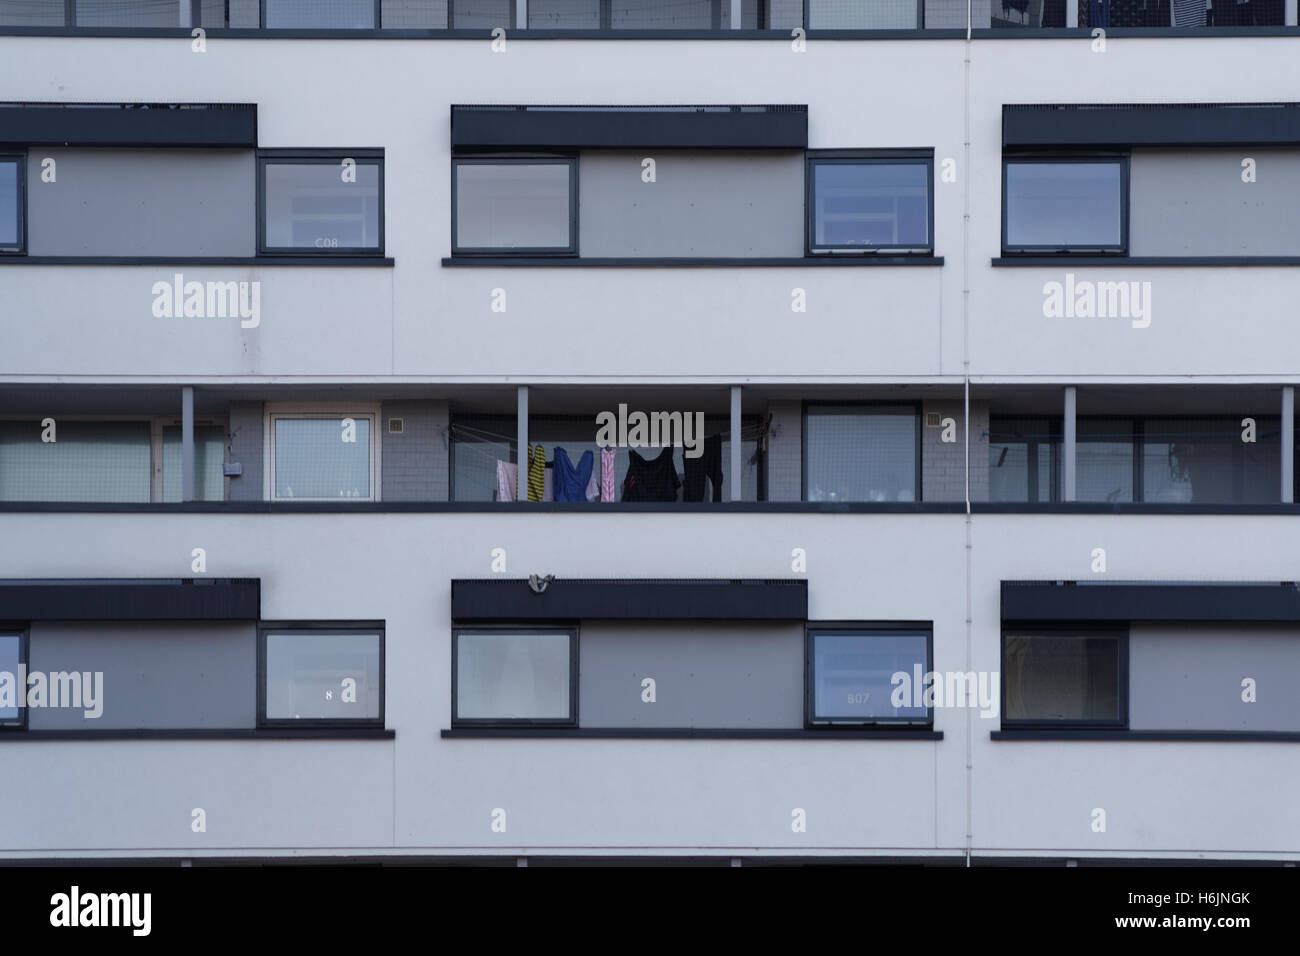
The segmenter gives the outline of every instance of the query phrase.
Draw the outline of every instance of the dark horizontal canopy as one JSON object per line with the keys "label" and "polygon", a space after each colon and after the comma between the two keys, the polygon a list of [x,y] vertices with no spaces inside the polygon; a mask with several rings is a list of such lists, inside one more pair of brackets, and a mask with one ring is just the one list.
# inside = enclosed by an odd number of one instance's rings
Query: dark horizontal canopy
{"label": "dark horizontal canopy", "polygon": [[807,147],[807,106],[797,105],[769,106],[577,107],[495,106],[452,106],[452,146],[456,149],[637,149],[660,148],[728,149],[803,149]]}
{"label": "dark horizontal canopy", "polygon": [[1243,622],[1300,622],[1300,585],[1293,582],[1235,583],[1177,582],[1003,581],[1001,585],[1002,621],[1125,622],[1140,621],[1161,622],[1224,621]]}
{"label": "dark horizontal canopy", "polygon": [[1149,146],[1300,146],[1300,103],[1139,104],[1003,105],[1003,149],[1123,148]]}
{"label": "dark horizontal canopy", "polygon": [[0,143],[20,146],[213,147],[257,147],[256,104],[99,104],[77,103],[0,103]]}
{"label": "dark horizontal canopy", "polygon": [[803,580],[769,580],[561,579],[552,581],[542,593],[535,593],[526,579],[452,580],[452,618],[459,622],[530,622],[591,619],[662,620],[807,620],[807,582]]}
{"label": "dark horizontal canopy", "polygon": [[252,621],[260,619],[260,578],[200,578],[193,579],[0,579],[0,620],[23,622],[46,620],[71,621]]}

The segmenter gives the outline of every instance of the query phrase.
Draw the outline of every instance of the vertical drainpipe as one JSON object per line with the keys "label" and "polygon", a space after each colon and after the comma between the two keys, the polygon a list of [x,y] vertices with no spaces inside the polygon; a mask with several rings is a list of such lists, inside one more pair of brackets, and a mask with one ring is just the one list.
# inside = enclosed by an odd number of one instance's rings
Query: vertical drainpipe
{"label": "vertical drainpipe", "polygon": [[[970,76],[973,16],[972,0],[967,1],[967,24],[963,64],[963,108],[964,112],[962,185],[963,199],[962,242],[962,307],[963,373],[965,463],[964,571],[965,577],[965,673],[971,673],[973,658],[972,577],[972,547],[973,533],[970,494],[970,360],[969,333],[970,263],[969,244],[971,158],[971,89]],[[966,866],[970,867],[973,845],[973,733],[972,708],[966,706],[965,711]]]}
{"label": "vertical drainpipe", "polygon": [[527,479],[529,444],[528,420],[529,414],[529,397],[528,386],[520,385],[517,389],[517,459],[518,463],[517,482],[517,500],[524,501],[528,500],[527,489]]}
{"label": "vertical drainpipe", "polygon": [[186,502],[195,500],[195,456],[194,433],[194,390],[192,386],[184,386],[182,390],[182,446],[181,450],[182,480],[181,500]]}

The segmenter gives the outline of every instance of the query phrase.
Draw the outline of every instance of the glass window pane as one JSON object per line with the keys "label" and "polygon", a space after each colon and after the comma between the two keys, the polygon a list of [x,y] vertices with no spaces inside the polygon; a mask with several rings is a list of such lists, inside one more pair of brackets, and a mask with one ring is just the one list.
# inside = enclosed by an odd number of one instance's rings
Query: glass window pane
{"label": "glass window pane", "polygon": [[901,720],[924,721],[929,717],[926,706],[915,706],[911,693],[900,702],[905,706],[895,707],[892,699],[896,685],[892,678],[899,673],[906,674],[909,682],[915,682],[917,667],[923,677],[928,668],[927,635],[920,633],[888,634],[867,632],[863,633],[821,633],[813,635],[813,719],[854,721]]}
{"label": "glass window pane", "polygon": [[807,409],[805,447],[807,501],[916,501],[917,475],[916,471],[917,429],[916,413],[910,409],[898,412],[851,406],[814,406]]}
{"label": "glass window pane", "polygon": [[1113,721],[1122,719],[1119,679],[1119,638],[1112,636],[1069,636],[1007,635],[1005,639],[1005,720],[1073,721]]}
{"label": "glass window pane", "polygon": [[529,0],[527,11],[529,29],[598,29],[600,25],[600,0]]}
{"label": "glass window pane", "polygon": [[265,26],[269,28],[354,29],[374,29],[374,0],[265,0]]}
{"label": "glass window pane", "polygon": [[809,0],[809,29],[916,29],[918,25],[918,6],[916,0]]}
{"label": "glass window pane", "polygon": [[457,163],[456,241],[458,249],[569,249],[572,241],[570,223],[570,165],[566,163],[531,163],[497,164]]}
{"label": "glass window pane", "polygon": [[[224,499],[223,469],[225,444],[225,430],[223,426],[197,426],[195,430],[195,501],[219,501]],[[162,429],[163,447],[163,502],[181,502],[182,478],[181,451],[182,445],[180,426],[167,426]]]}
{"label": "glass window pane", "polygon": [[1241,416],[1230,419],[1147,419],[1144,424],[1143,457],[1143,501],[1179,503],[1269,503],[1279,501],[1280,434],[1278,418],[1255,417],[1254,442],[1243,441],[1244,430]]}
{"label": "glass window pane", "polygon": [[1132,423],[1127,420],[1094,420],[1078,419],[1076,425],[1076,496],[1078,501],[1112,502],[1130,502],[1134,501],[1133,470],[1134,444]]}
{"label": "glass window pane", "polygon": [[275,460],[275,498],[372,498],[370,478],[371,450],[371,423],[368,417],[344,418],[291,418],[277,417],[274,422]]}
{"label": "glass window pane", "polygon": [[330,634],[305,632],[283,632],[266,634],[266,719],[289,719],[380,720],[380,692],[382,677],[380,666],[381,636],[377,633]]}
{"label": "glass window pane", "polygon": [[39,420],[0,422],[0,500],[19,501],[107,502],[149,502],[151,477],[150,427],[148,422],[90,422],[64,421],[56,423],[53,442],[42,442],[43,430]]}
{"label": "glass window pane", "polygon": [[[516,418],[500,416],[456,417],[451,430],[454,501],[498,501],[497,461],[512,463],[517,461],[515,450]],[[538,441],[536,437],[530,434],[530,441]]]}
{"label": "glass window pane", "polygon": [[900,164],[819,162],[813,166],[814,216],[813,246],[826,248],[894,246],[914,248],[929,248],[928,166],[917,163]]}
{"label": "glass window pane", "polygon": [[611,25],[613,29],[681,30],[708,30],[712,28],[712,10],[715,0],[611,0]]}
{"label": "glass window pane", "polygon": [[990,500],[1013,502],[1048,502],[1052,501],[1054,440],[1050,421],[1033,419],[996,419],[991,423],[989,442]]}
{"label": "glass window pane", "polygon": [[189,22],[189,0],[76,0],[76,26],[81,27],[177,27],[182,24],[181,9],[183,4],[185,13],[185,23]]}
{"label": "glass window pane", "polygon": [[21,204],[19,168],[19,160],[0,160],[0,249],[17,249],[20,241],[20,216]]}
{"label": "glass window pane", "polygon": [[17,725],[22,723],[22,714],[18,704],[25,701],[24,693],[26,688],[20,686],[18,679],[21,653],[21,635],[13,634],[0,634],[0,675],[9,675],[5,679],[14,692],[14,706],[0,706],[0,724]]}
{"label": "glass window pane", "polygon": [[1027,163],[1007,162],[1006,167],[1006,234],[1008,247],[1087,248],[1119,248],[1122,242],[1121,229],[1123,197],[1121,183],[1121,165],[1116,162],[1077,163],[1073,162],[1041,162]]}
{"label": "glass window pane", "polygon": [[511,0],[452,0],[452,8],[454,21],[452,25],[455,29],[469,29],[490,30],[496,27],[512,28],[515,22],[513,14]]}
{"label": "glass window pane", "polygon": [[566,632],[515,633],[457,633],[457,719],[535,719],[570,720],[570,661],[571,635]]}
{"label": "glass window pane", "polygon": [[0,0],[0,26],[64,26],[64,0]]}
{"label": "glass window pane", "polygon": [[382,0],[381,11],[381,24],[383,29],[443,29],[447,28],[448,0]]}
{"label": "glass window pane", "polygon": [[264,166],[265,186],[265,245],[269,248],[326,251],[379,248],[379,166],[372,162],[357,162],[354,181],[345,181],[341,156],[338,162],[302,164],[286,163],[268,163]]}

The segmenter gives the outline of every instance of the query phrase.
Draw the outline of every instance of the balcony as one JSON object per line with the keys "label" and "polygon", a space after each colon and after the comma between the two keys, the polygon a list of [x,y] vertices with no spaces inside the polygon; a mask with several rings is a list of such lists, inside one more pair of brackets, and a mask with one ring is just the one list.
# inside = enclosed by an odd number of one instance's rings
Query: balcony
{"label": "balcony", "polygon": [[[0,0],[0,31],[26,33],[70,30],[125,35],[192,29],[238,32],[234,35],[472,35],[478,38],[497,28],[549,36],[786,37],[797,28],[824,37],[890,36],[927,31],[966,31],[968,10],[965,0],[324,0]],[[1295,0],[972,0],[969,25],[984,36],[1013,35],[1029,30],[1101,27],[1171,32],[1269,29],[1296,25]]]}

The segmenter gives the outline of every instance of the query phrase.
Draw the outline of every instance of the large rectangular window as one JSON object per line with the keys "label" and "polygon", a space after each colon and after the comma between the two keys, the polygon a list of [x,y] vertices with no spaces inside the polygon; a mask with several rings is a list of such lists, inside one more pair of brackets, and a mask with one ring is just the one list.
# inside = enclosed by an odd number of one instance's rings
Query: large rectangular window
{"label": "large rectangular window", "polygon": [[1143,422],[1142,445],[1142,501],[1162,503],[1276,503],[1279,499],[1280,451],[1280,418],[1258,416],[1226,418],[1147,419]]}
{"label": "large rectangular window", "polygon": [[1003,726],[1069,726],[1124,727],[1127,723],[1128,648],[1126,632],[1019,630],[1003,632]]}
{"label": "large rectangular window", "polygon": [[376,412],[341,413],[284,411],[271,413],[268,434],[271,467],[268,472],[272,500],[377,500],[377,448],[375,440]]}
{"label": "large rectangular window", "polygon": [[817,253],[889,250],[897,252],[928,252],[932,250],[932,160],[928,158],[813,157],[808,162],[809,251]]}
{"label": "large rectangular window", "polygon": [[260,631],[261,685],[259,723],[265,725],[314,723],[384,725],[384,633],[381,629],[325,628],[267,628]]}
{"label": "large rectangular window", "polygon": [[1127,251],[1128,213],[1128,161],[1123,157],[1101,159],[1005,159],[1003,177],[1003,250],[1009,252],[1039,252],[1122,253]]}
{"label": "large rectangular window", "polygon": [[1058,425],[1050,419],[1033,419],[997,418],[991,420],[989,438],[989,495],[991,501],[1020,502],[1050,502],[1056,500],[1057,474],[1060,446]]}
{"label": "large rectangular window", "polygon": [[21,253],[25,246],[25,227],[24,218],[25,196],[25,157],[0,154],[0,253]]}
{"label": "large rectangular window", "polygon": [[511,628],[507,629],[462,629],[454,631],[452,667],[453,693],[453,724],[509,724],[576,725],[577,629],[545,629]]}
{"label": "large rectangular window", "polygon": [[919,435],[918,409],[914,406],[855,404],[809,404],[805,405],[804,436],[804,500],[838,502],[907,502],[920,500]]}
{"label": "large rectangular window", "polygon": [[13,695],[12,700],[0,700],[0,728],[23,728],[26,722],[25,694],[27,689],[19,683],[20,666],[26,662],[26,635],[21,632],[0,628],[0,681],[6,681]]}
{"label": "large rectangular window", "polygon": [[920,28],[920,7],[917,0],[873,0],[867,3],[860,0],[806,0],[809,29],[846,30],[893,29],[902,30],[911,30]]}
{"label": "large rectangular window", "polygon": [[0,422],[0,501],[111,502],[149,502],[151,498],[151,427],[148,421],[80,421],[35,419]]}
{"label": "large rectangular window", "polygon": [[290,253],[300,255],[383,254],[383,158],[372,150],[359,150],[348,153],[299,155],[276,154],[259,156],[259,251],[265,253]]}
{"label": "large rectangular window", "polygon": [[573,254],[577,252],[577,162],[575,158],[479,159],[456,159],[453,163],[453,196],[452,253]]}
{"label": "large rectangular window", "polygon": [[931,669],[930,631],[864,628],[809,629],[808,670],[808,721],[814,725],[910,724],[929,725],[932,719],[930,709],[921,703],[925,676]]}
{"label": "large rectangular window", "polygon": [[375,29],[375,0],[263,0],[263,26],[273,29]]}
{"label": "large rectangular window", "polygon": [[[195,474],[194,501],[224,501],[224,477],[225,427],[218,425],[194,427]],[[167,502],[180,502],[182,497],[182,429],[178,426],[164,426],[161,431],[162,441],[162,501]]]}

